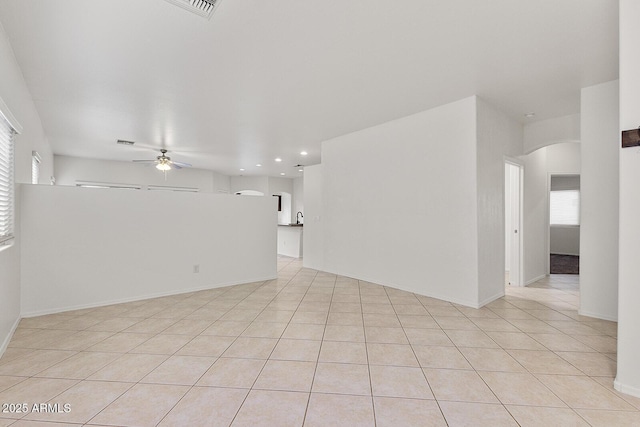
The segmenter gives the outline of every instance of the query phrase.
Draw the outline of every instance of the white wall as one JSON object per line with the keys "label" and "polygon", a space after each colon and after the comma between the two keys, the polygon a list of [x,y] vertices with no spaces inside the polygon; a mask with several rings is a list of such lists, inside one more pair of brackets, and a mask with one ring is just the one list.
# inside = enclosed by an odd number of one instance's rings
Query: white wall
{"label": "white wall", "polygon": [[[518,156],[522,149],[522,126],[475,96],[463,100],[324,142],[322,148],[322,168],[305,170],[305,206],[308,216],[305,227],[305,266],[345,275],[475,307],[504,295],[504,156]],[[321,228],[324,232],[322,242],[317,233]]]}
{"label": "white wall", "polygon": [[581,143],[577,142],[555,144],[547,147],[546,146],[547,156],[547,171],[549,175],[580,175],[581,169]]}
{"label": "white wall", "polygon": [[293,179],[289,178],[272,177],[268,177],[268,191],[269,195],[274,194],[285,192],[289,194],[293,194]]}
{"label": "white wall", "polygon": [[524,126],[524,153],[528,154],[538,149],[549,145],[568,142],[579,142],[581,138],[580,135],[580,114],[574,114],[530,123]]}
{"label": "white wall", "polygon": [[[0,97],[22,127],[22,134],[16,137],[15,158],[15,178],[18,183],[31,183],[31,150],[37,150],[43,159],[41,166],[41,181],[46,184],[53,173],[53,157],[39,117],[3,27],[0,24]],[[15,229],[16,235],[15,244],[0,251],[0,356],[8,343],[13,329],[17,324],[20,316],[20,243],[21,237],[19,219],[18,217]],[[16,218],[19,216],[19,205],[16,209]]]}
{"label": "white wall", "polygon": [[619,83],[617,80],[582,89],[581,96],[582,132],[581,227],[580,292],[580,314],[611,320],[618,320],[618,235],[619,213],[619,146],[620,141],[619,126]]}
{"label": "white wall", "polygon": [[504,295],[505,223],[505,205],[504,190],[505,170],[504,166],[505,156],[514,157],[522,154],[523,140],[523,126],[478,98],[477,107],[477,177],[478,275],[478,304],[481,306]]}
{"label": "white wall", "polygon": [[[478,304],[478,282],[476,164],[476,97],[471,97],[460,101],[326,141],[322,145],[322,187],[324,203],[324,270],[472,306]],[[309,204],[305,201],[306,210],[311,215]],[[310,255],[305,246],[305,258]],[[306,234],[305,242],[312,237]]]}
{"label": "white wall", "polygon": [[212,172],[212,176],[213,180],[212,190],[214,193],[225,194],[230,194],[230,177],[216,172]]}
{"label": "white wall", "polygon": [[[640,263],[637,258],[640,251],[640,192],[637,187],[640,182],[640,148],[620,148],[619,217],[619,275],[618,340],[617,377],[614,384],[618,390],[640,397],[640,370],[637,365],[640,358],[640,342],[638,338],[640,325],[640,311],[637,306],[640,299]],[[637,45],[640,38],[640,27],[637,22],[637,18],[640,14],[640,3],[636,0],[620,0],[620,65],[619,69],[620,83],[620,130],[636,129],[640,123],[640,77],[640,58],[637,52]],[[620,147],[620,138],[616,143]]]}
{"label": "white wall", "polygon": [[580,240],[581,226],[551,225],[549,234],[550,242],[550,254],[580,256]]}
{"label": "white wall", "polygon": [[[149,192],[109,189],[94,189],[60,186],[27,186],[22,187],[22,313],[26,316],[92,306],[234,284],[271,279],[276,277],[276,199],[264,197],[239,197],[202,193]],[[200,273],[193,273],[194,265],[199,265]]]}
{"label": "white wall", "polygon": [[523,236],[523,272],[524,284],[530,284],[546,275],[546,260],[547,252],[545,223],[548,209],[547,204],[547,152],[545,147],[531,153],[524,157],[525,162],[524,171],[523,218],[522,232]]}
{"label": "white wall", "polygon": [[216,190],[224,188],[224,180],[221,175],[209,170],[190,168],[169,171],[166,175],[151,165],[139,164],[129,162],[82,158],[55,155],[54,159],[56,171],[56,185],[75,186],[77,181],[84,181],[126,184],[136,184],[145,187],[149,185],[198,188],[202,192],[213,193],[215,184]]}
{"label": "white wall", "polygon": [[304,210],[305,219],[303,245],[303,267],[319,270],[325,270],[324,257],[324,207],[325,205],[323,197],[323,165],[305,166],[305,175],[303,183],[304,188],[303,195],[305,212]]}

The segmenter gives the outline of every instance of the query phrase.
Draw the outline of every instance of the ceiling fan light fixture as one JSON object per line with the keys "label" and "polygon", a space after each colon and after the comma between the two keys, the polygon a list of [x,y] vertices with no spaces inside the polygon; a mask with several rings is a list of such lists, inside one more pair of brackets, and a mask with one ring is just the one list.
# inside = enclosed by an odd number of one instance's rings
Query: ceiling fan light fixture
{"label": "ceiling fan light fixture", "polygon": [[169,171],[171,168],[169,162],[165,161],[160,161],[156,166],[157,169],[161,171]]}

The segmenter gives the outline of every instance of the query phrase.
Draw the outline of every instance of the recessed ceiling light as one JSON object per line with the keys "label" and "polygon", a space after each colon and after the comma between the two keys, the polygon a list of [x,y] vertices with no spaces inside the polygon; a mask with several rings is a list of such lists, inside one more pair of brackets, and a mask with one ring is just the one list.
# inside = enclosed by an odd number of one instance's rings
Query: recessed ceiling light
{"label": "recessed ceiling light", "polygon": [[302,172],[303,172],[303,169],[300,169],[297,171]]}
{"label": "recessed ceiling light", "polygon": [[255,167],[259,167],[263,166],[259,163],[255,165],[257,166]]}
{"label": "recessed ceiling light", "polygon": [[245,171],[245,169],[243,168],[238,169],[241,171]]}
{"label": "recessed ceiling light", "polygon": [[283,172],[282,172],[279,174],[283,176],[286,174]]}
{"label": "recessed ceiling light", "polygon": [[300,154],[300,155],[305,156],[308,154],[306,151],[302,151]]}
{"label": "recessed ceiling light", "polygon": [[282,159],[278,157],[279,158],[275,158],[276,163],[277,162],[281,162],[282,160]]}
{"label": "recessed ceiling light", "polygon": [[525,118],[532,118],[536,116],[535,112],[529,112],[524,114]]}

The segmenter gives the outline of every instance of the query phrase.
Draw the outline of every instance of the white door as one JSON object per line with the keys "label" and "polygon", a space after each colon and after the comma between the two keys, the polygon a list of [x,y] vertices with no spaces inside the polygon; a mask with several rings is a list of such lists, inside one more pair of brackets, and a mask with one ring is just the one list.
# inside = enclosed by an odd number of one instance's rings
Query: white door
{"label": "white door", "polygon": [[506,254],[505,264],[508,270],[509,284],[513,286],[522,286],[521,257],[522,246],[521,229],[521,189],[522,169],[520,165],[514,164],[507,162],[505,165],[505,241]]}

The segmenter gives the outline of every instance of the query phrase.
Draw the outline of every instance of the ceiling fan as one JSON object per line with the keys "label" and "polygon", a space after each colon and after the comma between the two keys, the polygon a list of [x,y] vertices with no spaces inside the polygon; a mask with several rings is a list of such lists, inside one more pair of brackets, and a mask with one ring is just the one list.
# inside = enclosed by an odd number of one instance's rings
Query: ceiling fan
{"label": "ceiling fan", "polygon": [[161,155],[157,156],[155,160],[133,160],[133,162],[140,163],[155,163],[155,166],[158,170],[166,172],[172,169],[179,169],[193,166],[191,164],[179,162],[172,161],[170,157],[166,156],[167,150],[165,149],[160,149]]}

